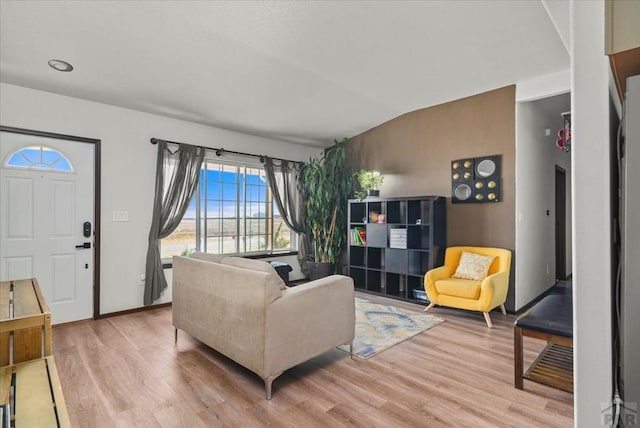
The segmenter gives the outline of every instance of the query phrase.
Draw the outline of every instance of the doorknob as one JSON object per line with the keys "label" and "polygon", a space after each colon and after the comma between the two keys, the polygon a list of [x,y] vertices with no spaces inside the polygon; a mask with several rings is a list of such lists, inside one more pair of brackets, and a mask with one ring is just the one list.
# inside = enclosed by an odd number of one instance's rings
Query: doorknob
{"label": "doorknob", "polygon": [[89,242],[84,242],[83,244],[77,245],[74,247],[77,249],[87,249],[91,248],[91,243]]}

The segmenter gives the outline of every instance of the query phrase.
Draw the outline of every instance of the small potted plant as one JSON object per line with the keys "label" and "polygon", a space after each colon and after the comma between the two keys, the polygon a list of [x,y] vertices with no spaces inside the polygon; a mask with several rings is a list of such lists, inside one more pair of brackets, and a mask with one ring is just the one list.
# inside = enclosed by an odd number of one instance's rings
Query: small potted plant
{"label": "small potted plant", "polygon": [[356,197],[361,200],[368,196],[379,196],[379,187],[383,182],[384,176],[379,173],[380,172],[362,169],[357,173],[357,180],[361,189],[355,193]]}

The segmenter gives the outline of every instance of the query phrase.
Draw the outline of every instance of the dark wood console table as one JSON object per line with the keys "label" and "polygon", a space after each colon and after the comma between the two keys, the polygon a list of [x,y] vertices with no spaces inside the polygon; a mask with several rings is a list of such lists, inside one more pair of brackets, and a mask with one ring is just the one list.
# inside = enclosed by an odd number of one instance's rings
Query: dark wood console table
{"label": "dark wood console table", "polygon": [[[517,389],[523,389],[523,378],[573,393],[573,339],[572,316],[572,297],[567,295],[549,295],[544,298],[518,319],[514,325],[514,362],[515,378],[514,382]],[[546,347],[527,371],[523,374],[523,335],[547,341]]]}

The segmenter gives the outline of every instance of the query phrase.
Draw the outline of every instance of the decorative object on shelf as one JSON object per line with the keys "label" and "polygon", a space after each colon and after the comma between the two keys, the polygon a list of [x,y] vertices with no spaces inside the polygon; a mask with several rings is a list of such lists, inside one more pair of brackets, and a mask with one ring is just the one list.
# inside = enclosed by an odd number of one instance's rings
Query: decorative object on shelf
{"label": "decorative object on shelf", "polygon": [[383,224],[386,223],[386,215],[384,214],[379,214],[378,217],[378,222],[379,224]]}
{"label": "decorative object on shelf", "polygon": [[[305,264],[305,270],[312,279],[319,277],[314,274],[316,268],[323,269],[330,274],[335,272],[336,265],[339,260],[343,244],[347,236],[347,230],[346,226],[348,198],[352,191],[353,173],[346,160],[347,156],[347,137],[339,141],[335,141],[335,145],[325,151],[321,158],[312,158],[309,163],[303,166],[299,175],[299,182],[304,214],[304,222],[311,248],[309,260]],[[329,268],[321,266],[323,264],[330,264]]]}
{"label": "decorative object on shelf", "polygon": [[501,155],[493,155],[481,157],[455,160],[451,162],[452,196],[452,203],[459,203],[499,202],[501,200],[500,196],[500,178],[501,174],[500,163]]}
{"label": "decorative object on shelf", "polygon": [[367,169],[361,169],[357,174],[357,180],[361,190],[355,192],[355,197],[360,200],[364,200],[366,196],[374,197],[379,196],[379,186],[383,183],[384,177],[377,171],[365,170]]}
{"label": "decorative object on shelf", "polygon": [[379,216],[378,212],[374,211],[370,211],[369,214],[369,222],[373,223],[377,223],[378,221]]}
{"label": "decorative object on shelf", "polygon": [[558,138],[556,141],[556,147],[561,150],[565,152],[571,152],[571,141],[572,137],[571,132],[571,112],[565,112],[560,114],[563,120],[563,126],[558,132]]}

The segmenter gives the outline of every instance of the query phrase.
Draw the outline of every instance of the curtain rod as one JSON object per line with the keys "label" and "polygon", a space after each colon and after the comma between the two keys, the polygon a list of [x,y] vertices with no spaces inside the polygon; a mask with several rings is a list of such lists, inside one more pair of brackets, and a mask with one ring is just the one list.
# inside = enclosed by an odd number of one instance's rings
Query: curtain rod
{"label": "curtain rod", "polygon": [[[195,146],[202,148],[206,150],[211,150],[215,152],[216,156],[221,157],[226,153],[244,156],[259,158],[260,163],[265,163],[267,155],[258,155],[250,153],[229,150],[222,148],[213,148],[201,146]],[[192,145],[194,144],[183,143],[155,138],[151,138],[149,142],[155,146],[158,142],[163,141],[169,144],[185,144]],[[298,163],[303,163],[305,162],[278,158],[271,158],[279,161],[284,161]]]}

